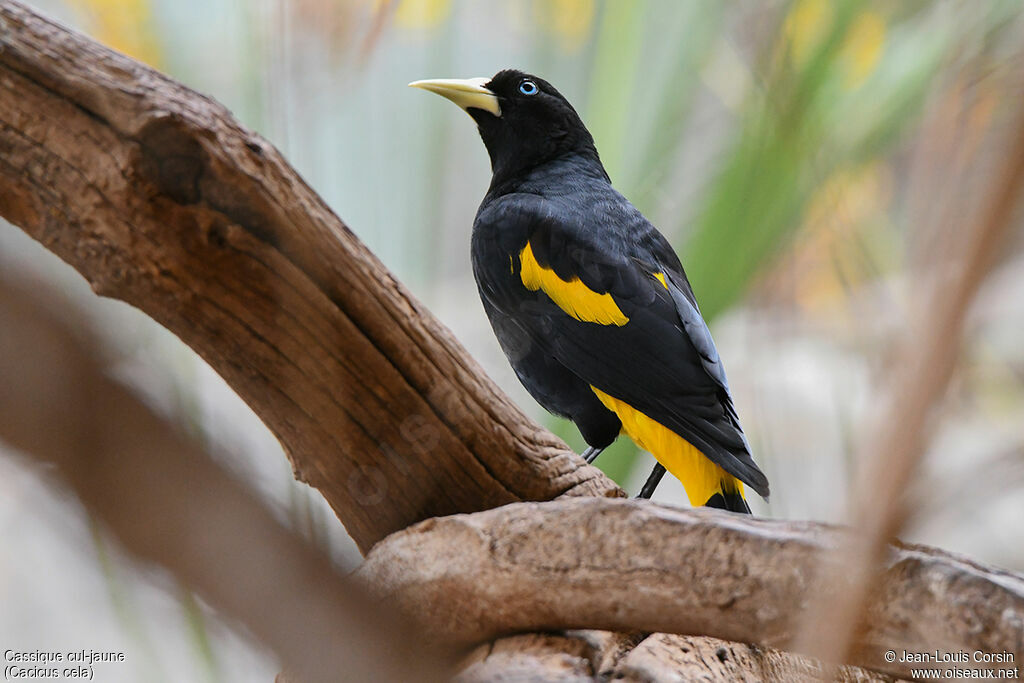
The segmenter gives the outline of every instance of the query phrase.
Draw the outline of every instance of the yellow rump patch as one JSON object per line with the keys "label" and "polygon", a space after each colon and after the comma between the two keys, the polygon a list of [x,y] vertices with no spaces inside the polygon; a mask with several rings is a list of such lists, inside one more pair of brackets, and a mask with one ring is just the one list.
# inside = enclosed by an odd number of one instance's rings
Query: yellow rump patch
{"label": "yellow rump patch", "polygon": [[623,425],[623,431],[641,448],[648,451],[674,476],[683,483],[691,505],[702,506],[716,493],[738,493],[745,498],[742,483],[708,458],[699,450],[678,434],[622,401],[611,396],[591,385],[594,393],[604,405],[618,416]]}
{"label": "yellow rump patch", "polygon": [[600,294],[591,290],[577,276],[568,281],[562,279],[551,269],[542,267],[537,261],[533,253],[531,246],[528,242],[519,255],[521,266],[520,276],[524,286],[533,291],[541,290],[563,311],[577,320],[584,322],[621,326],[625,325],[629,320],[622,312],[610,294]]}

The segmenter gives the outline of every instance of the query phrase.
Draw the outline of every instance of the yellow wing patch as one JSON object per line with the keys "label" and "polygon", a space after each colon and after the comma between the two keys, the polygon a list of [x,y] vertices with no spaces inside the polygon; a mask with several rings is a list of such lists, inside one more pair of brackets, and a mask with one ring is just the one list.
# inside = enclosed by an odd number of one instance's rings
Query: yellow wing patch
{"label": "yellow wing patch", "polygon": [[708,458],[699,450],[682,437],[638,410],[592,386],[592,391],[606,407],[618,416],[623,425],[623,431],[641,448],[648,451],[674,476],[682,482],[692,505],[701,507],[716,493],[738,493],[745,498],[742,483]]}
{"label": "yellow wing patch", "polygon": [[542,290],[559,308],[576,320],[601,324],[622,326],[630,320],[622,312],[610,294],[600,294],[591,290],[577,276],[568,281],[562,279],[551,269],[542,267],[537,261],[533,253],[531,246],[528,242],[519,255],[521,266],[520,277],[524,285],[532,291]]}
{"label": "yellow wing patch", "polygon": [[665,287],[666,291],[668,288],[667,282],[664,273],[654,273],[654,277]]}

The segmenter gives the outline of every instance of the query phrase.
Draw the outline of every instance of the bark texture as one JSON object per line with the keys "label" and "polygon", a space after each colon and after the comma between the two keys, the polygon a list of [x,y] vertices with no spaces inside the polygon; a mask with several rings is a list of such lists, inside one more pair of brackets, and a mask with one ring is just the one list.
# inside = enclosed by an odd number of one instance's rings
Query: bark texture
{"label": "bark texture", "polygon": [[477,649],[468,657],[458,678],[459,683],[536,680],[567,682],[614,681],[641,682],[733,681],[803,683],[817,683],[823,679],[846,683],[879,683],[892,680],[889,676],[850,666],[841,667],[827,672],[810,659],[772,649],[719,640],[714,638],[642,633],[629,636],[619,636],[605,632],[570,632],[564,636],[528,634],[503,638]]}
{"label": "bark texture", "polygon": [[[536,504],[522,503],[480,513],[430,520],[394,535],[375,547],[359,571],[369,589],[397,604],[439,642],[474,643],[513,633],[581,628],[702,635],[776,648],[791,646],[809,599],[824,589],[835,594],[847,588],[840,581],[823,588],[816,579],[822,570],[834,572],[827,560],[840,557],[834,551],[848,541],[849,531],[827,525],[756,519],[707,509],[680,510],[638,501],[579,499]],[[1015,662],[1024,661],[1024,578],[983,566],[935,549],[898,544],[890,546],[866,609],[868,626],[853,646],[849,662],[897,676],[909,676],[911,665],[886,662],[886,651],[1012,652]]]}
{"label": "bark texture", "polygon": [[364,551],[386,534],[432,516],[480,510],[520,500],[547,500],[563,495],[620,495],[619,489],[596,468],[587,467],[560,440],[539,427],[502,394],[442,325],[409,294],[264,139],[240,125],[223,106],[142,65],[7,0],[0,2],[0,212],[81,272],[97,293],[131,303],[174,332],[216,369],[274,432],[289,455],[297,478],[319,489]]}

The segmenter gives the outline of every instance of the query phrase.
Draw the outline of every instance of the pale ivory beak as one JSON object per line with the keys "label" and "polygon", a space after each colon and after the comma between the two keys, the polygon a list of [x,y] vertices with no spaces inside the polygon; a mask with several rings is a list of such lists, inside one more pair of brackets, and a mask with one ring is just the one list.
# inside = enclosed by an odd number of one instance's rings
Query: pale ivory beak
{"label": "pale ivory beak", "polygon": [[416,87],[436,93],[450,100],[465,110],[475,108],[483,110],[500,117],[501,112],[497,96],[484,85],[490,80],[486,78],[471,78],[469,79],[444,79],[422,80],[409,83],[409,87]]}

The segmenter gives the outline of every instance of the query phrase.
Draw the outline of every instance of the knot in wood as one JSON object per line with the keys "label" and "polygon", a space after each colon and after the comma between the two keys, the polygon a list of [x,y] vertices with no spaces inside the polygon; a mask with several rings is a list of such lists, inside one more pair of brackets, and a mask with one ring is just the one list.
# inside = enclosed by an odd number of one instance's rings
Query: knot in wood
{"label": "knot in wood", "polygon": [[155,186],[159,192],[166,195],[176,202],[187,205],[198,203],[201,199],[200,181],[206,167],[206,154],[193,131],[178,116],[160,116],[148,122],[135,137],[140,145],[141,157],[139,168],[140,175]]}

